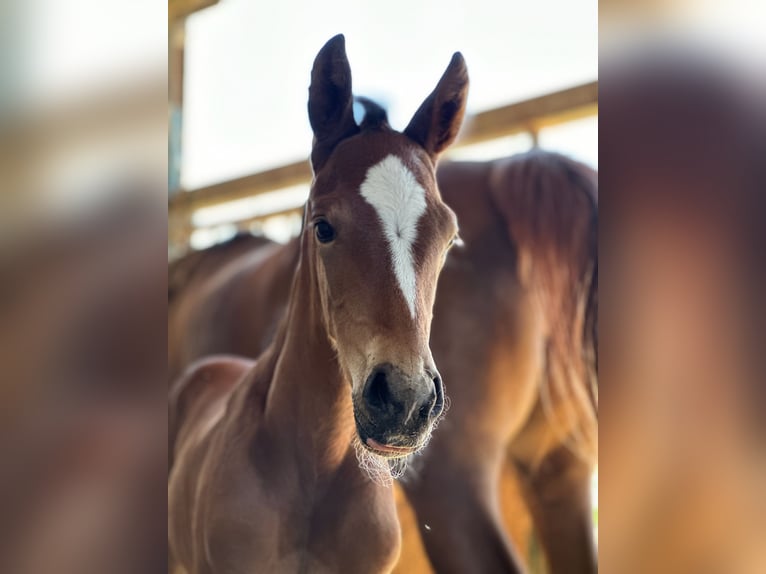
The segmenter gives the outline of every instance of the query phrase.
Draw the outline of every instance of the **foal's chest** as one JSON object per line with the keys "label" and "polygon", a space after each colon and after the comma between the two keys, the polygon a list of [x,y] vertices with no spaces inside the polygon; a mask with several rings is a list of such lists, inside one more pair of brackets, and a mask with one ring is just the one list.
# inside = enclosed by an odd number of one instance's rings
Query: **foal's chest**
{"label": "foal's chest", "polygon": [[309,573],[360,573],[379,574],[390,571],[398,558],[400,543],[400,532],[391,489],[378,486],[368,481],[346,480],[341,476],[330,484],[316,490],[297,489],[292,477],[285,477],[282,487],[276,491],[257,488],[251,490],[246,502],[240,499],[233,513],[216,516],[214,530],[225,535],[209,541],[216,572],[241,571],[231,569],[233,557],[240,564],[247,564],[250,572]]}

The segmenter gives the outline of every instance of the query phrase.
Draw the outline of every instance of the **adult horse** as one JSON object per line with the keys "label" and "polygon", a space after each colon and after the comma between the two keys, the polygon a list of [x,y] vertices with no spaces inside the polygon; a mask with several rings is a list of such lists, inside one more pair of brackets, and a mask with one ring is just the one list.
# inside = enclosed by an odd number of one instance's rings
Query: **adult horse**
{"label": "adult horse", "polygon": [[375,481],[358,466],[360,462],[384,467],[423,448],[444,408],[443,387],[429,348],[430,325],[438,275],[457,230],[454,213],[442,202],[435,182],[435,159],[456,137],[464,112],[468,81],[464,58],[456,53],[444,75],[402,134],[391,129],[382,117],[370,117],[358,127],[353,118],[350,70],[342,36],[333,37],[320,51],[314,63],[309,94],[309,116],[314,135],[311,159],[315,173],[298,247],[299,257],[289,293],[287,311],[270,346],[256,361],[222,357],[205,359],[190,368],[171,393],[170,432],[175,439],[169,486],[169,541],[172,567],[185,572],[388,572],[398,557],[400,537],[393,496],[388,484]]}
{"label": "adult horse", "polygon": [[[424,543],[432,566],[439,572],[506,572],[520,569],[518,554],[526,554],[529,516],[518,517],[528,507],[552,572],[595,572],[589,483],[595,458],[595,335],[597,271],[597,174],[587,167],[557,154],[537,150],[515,157],[484,163],[442,163],[436,175],[442,196],[457,214],[464,245],[451,250],[438,285],[431,345],[452,397],[452,408],[404,485],[413,508],[401,514],[404,539],[401,571],[410,574],[426,564],[420,544]],[[225,264],[203,281],[176,293],[169,316],[171,371],[209,352],[231,352],[255,357],[273,336],[273,326],[284,312],[285,294],[299,251],[298,239],[282,247],[255,248],[250,254]],[[516,550],[509,541],[508,530],[513,531]],[[213,252],[206,252],[209,259],[219,259]]]}
{"label": "adult horse", "polygon": [[204,250],[191,252],[171,263],[168,270],[168,303],[176,300],[175,293],[193,287],[195,281],[205,281],[210,274],[214,272],[226,262],[237,258],[243,254],[252,252],[255,248],[274,244],[269,239],[245,233],[240,233],[226,241],[212,246]]}

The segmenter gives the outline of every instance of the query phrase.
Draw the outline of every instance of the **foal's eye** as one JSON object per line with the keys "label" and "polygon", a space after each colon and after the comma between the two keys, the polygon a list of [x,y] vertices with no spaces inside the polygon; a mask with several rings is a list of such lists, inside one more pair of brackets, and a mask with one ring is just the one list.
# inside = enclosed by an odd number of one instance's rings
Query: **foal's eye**
{"label": "foal's eye", "polygon": [[314,224],[315,228],[315,233],[317,238],[319,242],[324,243],[328,243],[335,238],[335,230],[327,221],[323,220],[319,220]]}

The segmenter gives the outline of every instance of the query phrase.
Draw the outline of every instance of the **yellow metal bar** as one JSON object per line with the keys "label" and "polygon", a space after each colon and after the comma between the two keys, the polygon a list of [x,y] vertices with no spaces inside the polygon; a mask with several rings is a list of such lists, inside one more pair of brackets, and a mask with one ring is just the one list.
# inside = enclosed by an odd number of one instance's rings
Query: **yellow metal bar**
{"label": "yellow metal bar", "polygon": [[168,0],[168,17],[169,23],[175,22],[203,9],[217,4],[220,0]]}

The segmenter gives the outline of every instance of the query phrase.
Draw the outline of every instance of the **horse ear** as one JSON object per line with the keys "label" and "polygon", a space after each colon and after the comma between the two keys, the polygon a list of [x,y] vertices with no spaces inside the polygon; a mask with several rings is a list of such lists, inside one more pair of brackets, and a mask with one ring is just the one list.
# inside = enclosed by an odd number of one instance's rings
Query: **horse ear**
{"label": "horse ear", "polygon": [[318,171],[327,160],[334,147],[342,140],[357,132],[358,128],[354,120],[353,111],[351,72],[345,49],[345,40],[343,35],[339,34],[329,40],[322,48],[317,55],[312,68],[308,107],[309,119],[314,135],[314,140],[311,159],[314,172]]}
{"label": "horse ear", "polygon": [[456,52],[442,77],[434,90],[419,107],[404,132],[409,137],[424,147],[434,160],[454,141],[458,133],[464,116],[469,83],[467,68],[462,54]]}

